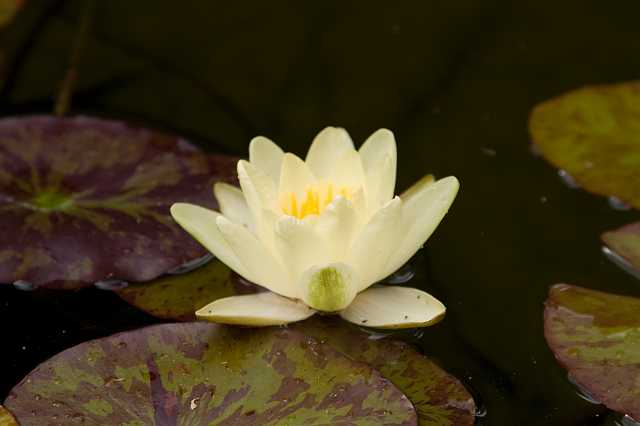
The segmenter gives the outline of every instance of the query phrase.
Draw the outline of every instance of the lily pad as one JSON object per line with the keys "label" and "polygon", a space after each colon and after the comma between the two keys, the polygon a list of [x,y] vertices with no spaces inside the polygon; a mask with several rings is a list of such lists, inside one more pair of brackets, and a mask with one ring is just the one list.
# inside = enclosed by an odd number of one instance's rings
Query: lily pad
{"label": "lily pad", "polygon": [[636,208],[640,208],[640,129],[640,80],[619,84],[596,86],[587,86],[542,103],[535,107],[530,118],[530,131],[534,142],[543,156],[556,167],[567,172],[577,184],[587,190],[601,195],[612,196]]}
{"label": "lily pad", "polygon": [[568,371],[573,380],[594,398],[613,410],[630,415],[640,421],[640,299],[610,294],[563,284],[552,286],[545,307],[545,337],[556,358]]}
{"label": "lily pad", "polygon": [[221,262],[215,259],[206,265],[188,273],[177,275],[170,275],[145,283],[134,284],[117,291],[118,295],[132,305],[158,318],[182,321],[191,321],[196,319],[195,311],[214,300],[240,294],[249,294],[264,290],[256,285],[246,282]]}
{"label": "lily pad", "polygon": [[611,250],[627,262],[632,267],[637,271],[640,271],[640,222],[636,222],[612,231],[605,232],[601,237],[602,240],[607,246]]}
{"label": "lily pad", "polygon": [[450,375],[408,343],[391,338],[374,339],[368,334],[336,318],[324,317],[326,318],[312,318],[290,327],[328,344],[354,360],[366,363],[376,369],[402,391],[411,400],[417,411],[420,425],[438,426],[453,425],[474,425],[476,407],[473,399],[464,386],[454,377]]}
{"label": "lily pad", "polygon": [[325,344],[292,330],[275,328],[246,330],[206,323],[175,323],[149,327],[85,343],[60,353],[39,366],[12,390],[5,403],[23,426],[35,426],[76,423],[119,426],[148,425],[290,425],[298,424],[321,425],[331,424],[354,425],[416,425],[417,421],[415,410],[407,398],[376,371],[365,364],[353,361]]}
{"label": "lily pad", "polygon": [[[472,397],[461,383],[407,343],[389,338],[378,340],[370,339],[370,335],[335,317],[315,317],[301,323],[293,324],[290,328],[322,341],[355,360],[366,363],[379,371],[410,398],[418,413],[420,425],[473,425],[475,420],[475,405]],[[117,292],[121,297],[133,305],[157,317],[164,319],[189,320],[194,318],[194,311],[216,299],[238,294],[254,293],[261,288],[244,281],[220,262],[215,260],[207,265],[187,274],[162,278],[148,283],[137,284]]]}
{"label": "lily pad", "polygon": [[172,202],[183,200],[215,207],[210,187],[214,180],[233,181],[236,159],[229,157],[204,155],[183,139],[132,126],[119,122],[86,117],[65,118],[35,117],[0,119],[0,283],[27,282],[37,286],[76,288],[104,280],[147,281],[205,254],[205,250],[175,224],[168,213]]}
{"label": "lily pad", "polygon": [[19,426],[15,419],[10,412],[5,409],[4,407],[0,406],[0,426]]}

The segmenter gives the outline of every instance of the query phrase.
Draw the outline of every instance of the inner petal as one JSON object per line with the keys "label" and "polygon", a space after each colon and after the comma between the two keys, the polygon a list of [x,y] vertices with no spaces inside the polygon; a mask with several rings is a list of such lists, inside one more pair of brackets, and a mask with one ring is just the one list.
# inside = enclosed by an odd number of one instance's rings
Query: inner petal
{"label": "inner petal", "polygon": [[351,200],[355,191],[350,186],[337,185],[333,183],[320,183],[312,185],[308,185],[302,193],[298,193],[290,191],[280,193],[279,198],[279,205],[283,214],[301,219],[310,215],[319,215],[333,202],[336,197],[340,197]]}

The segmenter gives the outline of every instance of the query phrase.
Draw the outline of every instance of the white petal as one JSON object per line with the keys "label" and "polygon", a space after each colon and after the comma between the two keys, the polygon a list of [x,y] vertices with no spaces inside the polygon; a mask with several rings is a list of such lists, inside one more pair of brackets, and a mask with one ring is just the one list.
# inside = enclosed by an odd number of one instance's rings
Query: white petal
{"label": "white petal", "polygon": [[348,150],[341,155],[342,156],[336,158],[333,163],[333,168],[328,175],[328,181],[332,182],[340,186],[345,186],[351,188],[362,188],[366,194],[367,189],[365,175],[361,159],[357,151],[353,150]]}
{"label": "white petal", "polygon": [[336,197],[317,219],[314,226],[318,234],[323,237],[327,244],[330,255],[329,261],[336,262],[347,257],[347,252],[351,245],[356,234],[360,229],[360,221],[352,203],[348,200],[342,197]]}
{"label": "white petal", "polygon": [[385,275],[390,275],[398,269],[412,257],[422,246],[437,227],[449,209],[454,200],[459,188],[459,182],[455,177],[451,176],[439,180],[433,183],[429,183],[429,179],[423,179],[414,185],[419,187],[409,189],[409,195],[403,198],[402,217],[402,223],[405,228],[402,233],[403,237],[397,249],[387,264],[385,270]]}
{"label": "white petal", "polygon": [[[320,236],[310,222],[297,219],[291,216],[282,216],[276,221],[275,228],[275,246],[286,268],[290,275],[292,282],[296,282],[304,271],[316,264],[328,263],[330,254],[331,254],[325,239]],[[299,297],[298,293],[293,297]]]}
{"label": "white petal", "polygon": [[284,154],[282,149],[268,138],[261,136],[259,136],[252,139],[249,145],[249,161],[273,179],[274,183],[277,185],[279,180],[281,165]]}
{"label": "white petal", "polygon": [[252,233],[242,226],[233,223],[223,216],[219,216],[216,221],[219,230],[237,257],[253,279],[248,277],[244,277],[251,281],[276,293],[289,297],[296,297],[296,291],[284,269],[277,258],[266,248],[262,242],[255,237]]}
{"label": "white petal", "polygon": [[264,218],[264,211],[274,211],[277,207],[277,190],[274,181],[263,171],[247,161],[241,160],[238,163],[238,175],[243,194],[252,215],[256,233],[268,246],[272,246],[272,229]]}
{"label": "white petal", "polygon": [[394,194],[396,179],[397,157],[397,151],[395,139],[393,133],[386,129],[379,129],[368,138],[360,148],[359,151],[366,178],[366,183],[368,203],[368,209],[373,210],[378,209],[392,198]]}
{"label": "white petal", "polygon": [[232,269],[249,280],[254,282],[254,278],[242,264],[220,232],[216,224],[217,218],[221,216],[220,213],[195,205],[183,203],[172,204],[171,213],[176,222],[214,255]]}
{"label": "white petal", "polygon": [[331,175],[334,170],[336,161],[340,159],[346,152],[355,150],[352,140],[344,128],[328,127],[319,132],[313,141],[310,147],[305,160],[318,180],[327,180]]}
{"label": "white petal", "polygon": [[280,174],[280,181],[279,190],[280,194],[292,192],[298,197],[298,201],[304,199],[305,192],[308,188],[316,183],[316,179],[309,168],[307,164],[294,154],[286,153],[283,158]]}
{"label": "white petal", "polygon": [[220,207],[221,213],[232,221],[243,225],[250,229],[253,229],[253,218],[242,192],[239,188],[229,184],[221,182],[217,182],[214,186],[214,193]]}
{"label": "white petal", "polygon": [[333,264],[316,265],[310,268],[302,274],[298,283],[300,291],[300,298],[309,306],[317,310],[327,312],[334,312],[342,310],[351,304],[356,296],[359,282],[359,277],[356,271],[348,265],[341,263],[331,263]]}
{"label": "white petal", "polygon": [[350,250],[348,263],[354,266],[361,276],[361,287],[357,288],[359,292],[388,275],[383,271],[385,266],[395,250],[401,234],[398,229],[401,213],[402,203],[399,197],[395,197],[376,213],[362,230],[356,238]]}
{"label": "white petal", "polygon": [[282,297],[270,292],[249,295],[235,296],[216,300],[197,311],[196,316],[200,319],[220,323],[253,326],[265,326],[280,325],[303,320],[316,313],[302,302]]}
{"label": "white petal", "polygon": [[355,324],[368,327],[391,329],[421,327],[432,325],[438,322],[445,316],[446,308],[442,303],[427,293],[414,288],[394,286],[382,286],[368,289],[358,295],[350,306],[340,313],[341,317]]}

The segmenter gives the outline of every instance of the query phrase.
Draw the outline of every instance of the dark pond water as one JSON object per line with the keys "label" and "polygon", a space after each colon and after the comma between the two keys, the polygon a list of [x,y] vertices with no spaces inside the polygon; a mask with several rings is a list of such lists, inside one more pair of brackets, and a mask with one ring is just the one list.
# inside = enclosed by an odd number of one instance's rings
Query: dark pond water
{"label": "dark pond water", "polygon": [[[472,388],[486,412],[478,421],[486,425],[613,425],[620,417],[582,399],[546,347],[542,331],[543,302],[549,286],[560,281],[640,297],[640,283],[603,257],[598,237],[601,232],[638,218],[637,213],[613,210],[606,200],[566,186],[553,168],[530,152],[527,128],[528,113],[535,103],[584,84],[630,80],[640,76],[640,1],[527,1],[295,2],[112,0],[98,3],[86,50],[79,63],[79,80],[71,112],[119,118],[183,134],[210,151],[246,155],[248,140],[259,133],[271,137],[289,151],[302,154],[317,131],[329,124],[346,127],[357,142],[381,126],[394,130],[399,144],[399,190],[428,172],[459,177],[463,187],[449,215],[413,263],[416,275],[411,284],[429,290],[448,306],[446,321],[415,336],[406,335]],[[17,381],[40,362],[75,343],[155,322],[107,292],[94,289],[73,293],[24,292],[5,285],[0,290],[1,353],[0,400]],[[67,64],[83,2],[32,0],[1,38],[5,78],[0,101],[3,115],[49,112]]]}

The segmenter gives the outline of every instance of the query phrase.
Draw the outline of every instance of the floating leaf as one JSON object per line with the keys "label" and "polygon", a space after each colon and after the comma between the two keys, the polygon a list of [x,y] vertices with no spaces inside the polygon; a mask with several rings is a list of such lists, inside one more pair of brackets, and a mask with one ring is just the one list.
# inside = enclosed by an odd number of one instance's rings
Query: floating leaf
{"label": "floating leaf", "polygon": [[132,305],[158,318],[185,321],[195,320],[195,311],[215,300],[234,295],[252,293],[263,290],[259,287],[244,281],[218,260],[213,260],[206,265],[186,274],[165,276],[147,283],[142,283],[131,285],[117,292],[123,299]]}
{"label": "floating leaf", "polygon": [[631,265],[636,271],[640,271],[640,222],[636,222],[612,231],[605,232],[602,236],[602,240],[608,247],[611,250]]}
{"label": "floating leaf", "polygon": [[596,399],[615,411],[628,414],[636,419],[640,419],[640,299],[610,294],[568,285],[560,284],[552,287],[545,305],[545,337],[556,358],[569,372],[574,381]]}
{"label": "floating leaf", "polygon": [[537,105],[532,112],[530,120],[530,130],[534,142],[544,157],[556,167],[567,172],[578,184],[588,191],[607,196],[614,196],[636,208],[640,208],[640,129],[640,82],[635,81],[621,84],[585,87]]}
{"label": "floating leaf", "polygon": [[447,373],[428,358],[421,354],[410,344],[390,338],[376,339],[337,318],[314,318],[295,324],[291,327],[330,345],[354,360],[366,363],[376,369],[402,391],[411,400],[417,411],[420,425],[440,426],[451,425],[474,425],[476,407],[472,397],[461,383],[454,377]]}
{"label": "floating leaf", "polygon": [[209,156],[200,153],[185,140],[116,122],[85,117],[60,118],[39,117],[0,119],[0,283],[24,282],[51,287],[79,287],[103,280],[145,281],[156,277],[186,262],[205,255],[205,251],[170,219],[169,208],[174,201],[187,201],[212,207],[211,185],[214,180],[233,180],[235,160],[229,157]]}
{"label": "floating leaf", "polygon": [[19,426],[15,419],[11,414],[11,413],[4,408],[5,407],[0,406],[0,426]]}
{"label": "floating leaf", "polygon": [[355,362],[326,345],[293,330],[278,328],[256,329],[240,329],[206,323],[175,323],[149,327],[85,343],[60,353],[39,366],[12,390],[5,403],[23,426],[40,426],[57,422],[120,426],[145,425],[322,425],[331,424],[354,425],[415,425],[417,421],[415,410],[407,398],[388,381],[366,364]]}
{"label": "floating leaf", "polygon": [[[337,318],[327,317],[315,318],[289,326],[304,334],[325,342],[352,359],[369,364],[406,394],[416,407],[421,425],[472,425],[475,420],[475,405],[472,398],[461,383],[407,343],[390,339],[374,340],[367,334]],[[254,292],[261,288],[244,282],[219,261],[215,260],[207,265],[187,274],[162,278],[149,283],[143,283],[131,286],[118,292],[121,297],[135,306],[159,318],[185,320],[193,319],[195,310],[214,300],[236,294],[245,294]]]}

